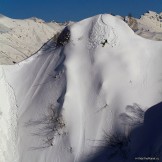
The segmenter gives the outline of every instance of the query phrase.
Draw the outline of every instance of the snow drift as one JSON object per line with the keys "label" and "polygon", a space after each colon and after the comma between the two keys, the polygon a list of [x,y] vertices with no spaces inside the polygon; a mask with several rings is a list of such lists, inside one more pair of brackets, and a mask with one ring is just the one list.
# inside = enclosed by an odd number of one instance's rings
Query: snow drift
{"label": "snow drift", "polygon": [[[36,54],[29,58],[18,64],[5,66],[0,65],[0,140],[1,144],[0,149],[0,162],[70,162],[74,161],[77,162],[89,160],[101,149],[105,134],[109,134],[118,133],[127,136],[136,126],[134,125],[143,123],[144,112],[150,107],[162,101],[162,95],[161,91],[162,83],[162,67],[161,63],[162,59],[162,42],[147,40],[136,35],[123,21],[116,17],[105,14],[86,19],[67,27],[60,35],[57,41],[51,40],[44,45]],[[111,160],[114,161],[128,160],[129,157],[121,156],[117,152]],[[131,146],[135,148],[131,154],[136,155],[138,147]],[[145,154],[149,154],[147,148]]]}

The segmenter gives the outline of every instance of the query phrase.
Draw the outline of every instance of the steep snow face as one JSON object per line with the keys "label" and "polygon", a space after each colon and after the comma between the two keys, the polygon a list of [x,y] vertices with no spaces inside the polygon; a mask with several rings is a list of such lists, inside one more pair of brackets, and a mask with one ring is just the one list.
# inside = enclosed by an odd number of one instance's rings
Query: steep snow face
{"label": "steep snow face", "polygon": [[[63,49],[59,48],[56,49],[56,44],[52,39],[35,55],[26,60],[19,64],[8,66],[1,66],[0,77],[1,75],[0,86],[1,84],[0,98],[2,99],[0,103],[0,110],[1,114],[0,118],[1,122],[0,133],[0,141],[2,141],[3,147],[0,147],[0,162],[13,162],[15,159],[15,162],[22,161],[27,162],[31,161],[35,162],[38,161],[40,162],[49,161],[48,157],[49,158],[56,160],[58,152],[55,152],[55,147],[51,148],[51,144],[49,140],[50,139],[58,134],[52,131],[50,122],[51,120],[51,111],[54,109],[58,114],[62,109],[62,95],[64,96],[66,85],[66,80],[64,72],[65,71],[63,63],[64,59]],[[60,141],[60,137],[57,136],[58,141],[56,141],[56,145],[63,149],[67,147],[66,142]],[[20,153],[18,155],[11,156],[16,150]],[[61,128],[61,123],[59,123],[57,129]],[[12,140],[15,135],[17,135],[15,140]],[[16,148],[11,149],[11,144],[13,148],[16,144]],[[13,127],[13,123],[15,123],[17,127]],[[69,156],[68,158],[72,161]],[[10,130],[14,130],[11,132]]]}
{"label": "steep snow face", "polygon": [[62,24],[62,26],[56,23],[45,23],[43,20],[35,18],[27,19],[23,20],[11,19],[7,17],[3,16],[0,16],[0,64],[12,64],[16,62],[19,62],[27,58],[40,49],[41,46],[50,39],[57,33],[61,31],[62,30],[64,26]]}
{"label": "steep snow face", "polygon": [[140,105],[145,109],[161,101],[161,92],[162,82],[160,81],[161,61],[162,57],[161,52],[162,51],[161,44],[152,41],[148,41],[137,36],[134,33],[125,23],[109,15],[101,15],[91,19],[85,20],[73,25],[71,28],[71,43],[66,46],[66,50],[67,56],[66,60],[67,78],[67,91],[65,97],[65,101],[64,105],[65,109],[65,118],[67,122],[67,126],[70,131],[72,144],[76,156],[75,160],[79,161],[80,157],[85,157],[85,155],[93,152],[93,146],[97,145],[98,141],[102,139],[105,131],[109,133],[118,130],[123,129],[119,119],[120,114],[124,111],[127,105],[132,105],[136,103]]}
{"label": "steep snow face", "polygon": [[[121,20],[113,16],[105,14],[86,19],[80,22],[74,24],[65,29],[58,39],[57,43],[52,40],[47,43],[42,49],[33,56],[18,64],[10,66],[0,66],[0,98],[4,99],[0,103],[0,118],[6,126],[0,127],[0,141],[3,141],[3,146],[0,150],[0,162],[10,162],[14,159],[20,162],[62,162],[83,161],[94,155],[101,145],[106,131],[109,134],[116,132],[120,132],[126,134],[130,131],[129,128],[122,124],[121,118],[121,114],[126,113],[128,107],[138,107],[139,104],[143,112],[153,105],[160,102],[162,99],[161,89],[162,85],[161,75],[162,71],[161,63],[162,59],[162,42],[147,40],[138,36]],[[19,154],[13,154],[11,160],[9,154],[14,150]],[[5,151],[9,149],[8,140],[12,146],[7,155]],[[14,122],[14,127],[11,126]]]}

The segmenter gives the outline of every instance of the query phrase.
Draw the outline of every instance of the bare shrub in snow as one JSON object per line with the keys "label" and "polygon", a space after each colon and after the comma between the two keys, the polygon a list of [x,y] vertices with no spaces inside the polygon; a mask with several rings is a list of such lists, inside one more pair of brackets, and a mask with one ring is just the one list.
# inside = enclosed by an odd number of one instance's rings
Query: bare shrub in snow
{"label": "bare shrub in snow", "polygon": [[143,109],[142,110],[141,106],[135,103],[132,105],[127,105],[126,107],[126,111],[125,113],[121,113],[119,117],[122,123],[127,126],[133,127],[138,126],[142,124],[144,119],[144,113],[145,113]]}
{"label": "bare shrub in snow", "polygon": [[105,132],[104,137],[104,142],[106,147],[111,150],[109,153],[108,158],[110,159],[114,157],[119,156],[126,159],[128,158],[130,151],[130,145],[129,147],[130,141],[130,136],[125,136],[125,135],[118,132],[112,133],[114,134],[109,134]]}
{"label": "bare shrub in snow", "polygon": [[107,43],[108,43],[107,39],[103,39],[105,40],[101,42],[103,48],[106,44]]}
{"label": "bare shrub in snow", "polygon": [[64,126],[65,128],[65,124],[64,122],[61,114],[56,107],[52,104],[50,104],[48,108],[48,113],[38,120],[31,120],[28,122],[26,124],[27,127],[36,126],[38,127],[38,131],[35,133],[31,133],[36,136],[43,137],[44,145],[43,147],[46,147],[53,146],[53,142],[55,137],[59,135],[61,135],[65,133],[63,130]]}
{"label": "bare shrub in snow", "polygon": [[119,157],[123,159],[127,160],[130,158],[131,148],[130,143],[131,145],[131,136],[130,136],[133,129],[134,128],[141,125],[143,123],[144,117],[144,110],[138,104],[134,104],[132,105],[128,105],[127,104],[125,113],[121,113],[119,116],[119,120],[120,120],[122,125],[124,125],[124,129],[122,133],[118,132],[110,133],[104,132],[103,142],[104,144],[104,149],[106,148],[106,155],[109,160],[114,158]]}

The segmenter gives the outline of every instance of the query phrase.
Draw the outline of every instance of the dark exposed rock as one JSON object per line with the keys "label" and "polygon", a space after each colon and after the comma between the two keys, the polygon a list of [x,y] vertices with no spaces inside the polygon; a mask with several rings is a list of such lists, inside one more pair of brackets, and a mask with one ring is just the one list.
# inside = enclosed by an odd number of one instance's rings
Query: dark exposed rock
{"label": "dark exposed rock", "polygon": [[68,43],[68,42],[70,38],[70,31],[68,27],[65,27],[64,29],[59,36],[57,40],[57,46],[63,46]]}

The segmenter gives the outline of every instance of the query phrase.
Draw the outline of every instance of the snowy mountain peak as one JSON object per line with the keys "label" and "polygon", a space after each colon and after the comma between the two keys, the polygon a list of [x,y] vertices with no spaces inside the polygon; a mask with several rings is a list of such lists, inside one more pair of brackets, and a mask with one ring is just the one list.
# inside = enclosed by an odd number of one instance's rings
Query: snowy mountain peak
{"label": "snowy mountain peak", "polygon": [[[148,11],[148,13],[145,13],[144,15],[141,16],[141,19],[146,19],[147,18],[153,21],[161,22],[162,23],[162,13],[160,13],[159,14],[155,12],[152,11]],[[162,24],[161,25],[162,25]],[[161,26],[162,27],[162,26]]]}
{"label": "snowy mountain peak", "polygon": [[143,15],[142,15],[140,19],[135,18],[130,15],[125,17],[123,20],[130,26],[135,33],[145,38],[153,40],[162,41],[162,13],[157,14],[157,13],[152,11],[148,11],[148,13],[146,13]]}
{"label": "snowy mountain peak", "polygon": [[149,30],[155,32],[162,32],[162,16],[161,12],[160,14],[155,13],[157,12],[149,11],[150,12],[146,13],[143,15],[141,17],[138,21],[139,23],[145,25],[143,26],[147,26],[149,27],[145,27]]}
{"label": "snowy mountain peak", "polygon": [[[99,15],[92,18],[86,19],[77,23],[76,23],[70,27],[71,31],[71,37],[72,41],[77,41],[79,46],[81,44],[78,42],[84,42],[87,44],[88,48],[93,48],[105,46],[106,47],[113,47],[117,45],[120,39],[122,39],[125,34],[126,37],[128,33],[130,34],[134,34],[134,32],[121,20],[113,16],[108,14],[103,14],[105,15]],[[82,31],[82,26],[86,26],[86,30]],[[127,32],[126,33],[124,28],[127,28]],[[83,36],[84,34],[84,38]]]}
{"label": "snowy mountain peak", "polygon": [[[0,65],[0,141],[3,147],[0,147],[0,162],[43,162],[47,161],[64,162],[80,162],[89,160],[95,156],[103,148],[108,145],[109,149],[106,155],[111,162],[126,161],[132,162],[132,157],[140,152],[146,143],[145,138],[145,134],[141,134],[141,129],[132,137],[140,140],[140,142],[136,143],[128,138],[130,132],[143,123],[145,111],[150,107],[162,101],[162,92],[161,94],[162,81],[161,77],[162,71],[162,42],[148,40],[140,37],[133,32],[126,23],[119,18],[106,14],[102,14],[86,19],[66,27],[59,35],[57,41],[53,39],[49,41],[34,55],[18,64],[12,65]],[[154,143],[158,143],[159,136],[155,140],[151,147],[155,147]],[[150,156],[150,150],[145,149],[144,153]],[[115,143],[110,143],[115,136]],[[152,132],[152,128],[148,130]],[[148,139],[153,137],[151,135]]]}
{"label": "snowy mountain peak", "polygon": [[34,20],[36,22],[41,23],[45,23],[45,21],[36,17],[32,17],[27,19]]}

